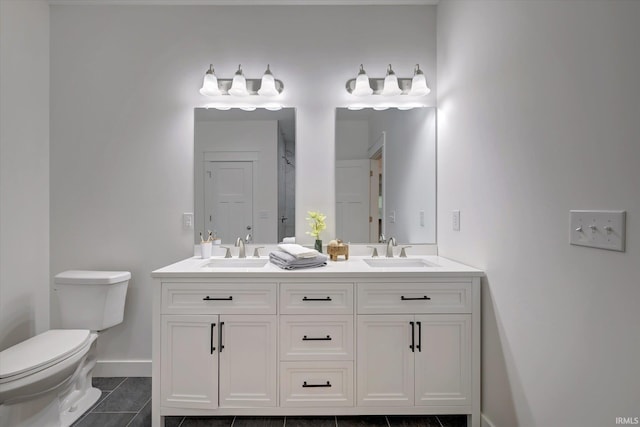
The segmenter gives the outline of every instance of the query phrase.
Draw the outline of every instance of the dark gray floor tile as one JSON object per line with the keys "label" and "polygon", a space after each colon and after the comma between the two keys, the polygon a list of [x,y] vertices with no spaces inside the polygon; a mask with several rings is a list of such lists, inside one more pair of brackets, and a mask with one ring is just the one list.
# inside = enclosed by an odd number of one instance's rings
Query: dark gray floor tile
{"label": "dark gray floor tile", "polygon": [[77,425],[77,427],[126,427],[136,414],[134,413],[90,413],[82,419]]}
{"label": "dark gray floor tile", "polygon": [[232,427],[283,427],[284,423],[284,417],[236,417]]}
{"label": "dark gray floor tile", "polygon": [[149,400],[148,402],[132,420],[127,427],[151,427],[151,401]]}
{"label": "dark gray floor tile", "polygon": [[314,417],[308,416],[310,417],[285,417],[285,427],[336,427],[336,420],[334,416],[320,416]]}
{"label": "dark gray floor tile", "polygon": [[467,415],[439,415],[438,417],[443,427],[467,427]]}
{"label": "dark gray floor tile", "polygon": [[137,412],[142,409],[144,405],[148,402],[151,397],[151,378],[145,377],[129,377],[119,386],[106,397],[93,411],[96,412],[117,412],[128,411]]}
{"label": "dark gray floor tile", "polygon": [[389,424],[392,427],[440,427],[440,424],[436,416],[388,416]]}
{"label": "dark gray floor tile", "polygon": [[[232,425],[234,417],[185,417],[180,427],[228,427]],[[165,427],[168,427],[167,421],[165,421]]]}
{"label": "dark gray floor tile", "polygon": [[385,416],[341,416],[337,418],[338,427],[387,427],[388,425]]}
{"label": "dark gray floor tile", "polygon": [[180,416],[169,416],[165,417],[165,427],[180,427],[184,417]]}
{"label": "dark gray floor tile", "polygon": [[94,377],[92,380],[92,385],[102,391],[112,391],[126,379],[126,377],[97,377],[99,378]]}

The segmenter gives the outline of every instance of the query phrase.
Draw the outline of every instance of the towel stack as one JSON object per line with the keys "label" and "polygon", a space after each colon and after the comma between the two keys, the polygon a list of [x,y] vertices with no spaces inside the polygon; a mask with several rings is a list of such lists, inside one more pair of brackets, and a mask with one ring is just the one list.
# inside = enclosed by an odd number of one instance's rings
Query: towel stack
{"label": "towel stack", "polygon": [[288,269],[313,268],[325,266],[327,263],[327,256],[320,253],[313,249],[309,249],[297,244],[282,244],[277,246],[279,250],[273,251],[269,253],[270,262],[283,269]]}

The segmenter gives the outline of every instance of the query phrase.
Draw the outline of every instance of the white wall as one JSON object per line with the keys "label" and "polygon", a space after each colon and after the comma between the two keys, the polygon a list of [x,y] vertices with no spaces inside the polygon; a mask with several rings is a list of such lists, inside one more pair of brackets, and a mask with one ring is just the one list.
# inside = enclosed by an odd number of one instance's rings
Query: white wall
{"label": "white wall", "polygon": [[16,1],[2,0],[0,4],[0,291],[0,351],[49,328],[49,7],[46,1]]}
{"label": "white wall", "polygon": [[[436,6],[113,6],[58,6],[51,6],[51,274],[70,268],[112,268],[132,270],[133,276],[130,286],[124,323],[105,332],[98,343],[99,358],[113,360],[144,360],[150,358],[151,304],[152,270],[192,254],[192,232],[181,230],[181,214],[193,210],[193,108],[207,104],[198,92],[206,68],[213,62],[219,77],[231,77],[240,62],[248,78],[259,78],[269,62],[274,75],[285,83],[284,104],[296,107],[296,231],[302,241],[310,243],[305,218],[306,210],[334,211],[334,108],[347,105],[351,97],[344,89],[346,80],[355,76],[362,62],[372,77],[383,77],[387,63],[392,63],[398,76],[411,75],[414,65],[419,62],[436,93],[435,64]],[[55,301],[52,301],[52,320],[55,325]],[[334,229],[333,219],[328,217],[328,227]],[[425,101],[432,104],[435,98],[432,94]]]}
{"label": "white wall", "polygon": [[[439,253],[487,270],[487,279],[483,281],[483,413],[498,427],[533,426],[615,426],[615,417],[640,416],[640,340],[638,332],[640,291],[639,244],[640,120],[640,49],[640,2],[623,1],[556,2],[444,1],[438,5],[438,214]],[[627,209],[627,252],[621,253],[568,245],[570,209]],[[451,231],[451,210],[461,209],[461,231]]]}

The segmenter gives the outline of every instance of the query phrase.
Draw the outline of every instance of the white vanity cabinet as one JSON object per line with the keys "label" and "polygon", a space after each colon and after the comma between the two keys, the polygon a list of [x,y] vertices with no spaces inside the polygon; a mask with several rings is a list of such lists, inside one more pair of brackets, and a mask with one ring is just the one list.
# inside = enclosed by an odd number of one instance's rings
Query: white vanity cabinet
{"label": "white vanity cabinet", "polygon": [[201,416],[352,415],[414,415],[467,414],[469,427],[480,427],[480,271],[433,256],[428,262],[447,265],[439,269],[372,269],[359,259],[330,263],[324,268],[288,272],[268,264],[263,268],[202,270],[202,260],[190,259],[156,271],[152,274],[159,281],[154,296],[152,426],[163,426],[163,417],[171,415]]}
{"label": "white vanity cabinet", "polygon": [[166,282],[161,285],[162,291],[160,370],[161,385],[160,398],[162,407],[197,409],[275,407],[277,403],[277,348],[276,283],[194,283]]}

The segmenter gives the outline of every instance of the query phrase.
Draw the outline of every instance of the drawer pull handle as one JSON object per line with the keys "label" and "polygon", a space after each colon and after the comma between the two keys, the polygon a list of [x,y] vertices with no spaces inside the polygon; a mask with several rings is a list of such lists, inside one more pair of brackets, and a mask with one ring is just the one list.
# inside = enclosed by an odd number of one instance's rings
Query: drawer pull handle
{"label": "drawer pull handle", "polygon": [[223,298],[213,298],[209,296],[205,296],[207,297],[203,298],[204,301],[209,301],[220,300],[229,301],[233,300],[233,297],[231,296]]}
{"label": "drawer pull handle", "polygon": [[326,337],[315,337],[317,338],[312,337],[310,338],[305,335],[302,339],[304,341],[330,341],[333,339],[329,336],[331,335],[327,335]]}
{"label": "drawer pull handle", "polygon": [[302,386],[303,388],[322,387],[332,387],[332,386],[328,380],[326,383],[327,384],[308,384],[306,383],[308,382],[304,381]]}
{"label": "drawer pull handle", "polygon": [[421,351],[421,323],[420,321],[416,322],[416,323],[418,327],[418,343],[416,347],[420,353]]}
{"label": "drawer pull handle", "polygon": [[223,344],[223,330],[224,322],[220,322],[219,335],[219,352],[221,353],[223,350],[225,346]]}
{"label": "drawer pull handle", "polygon": [[302,300],[305,301],[332,301],[331,297],[327,296],[326,298],[309,298],[305,296]]}
{"label": "drawer pull handle", "polygon": [[410,300],[431,300],[431,298],[425,295],[426,296],[420,297],[409,297],[401,296],[401,300],[405,301]]}

